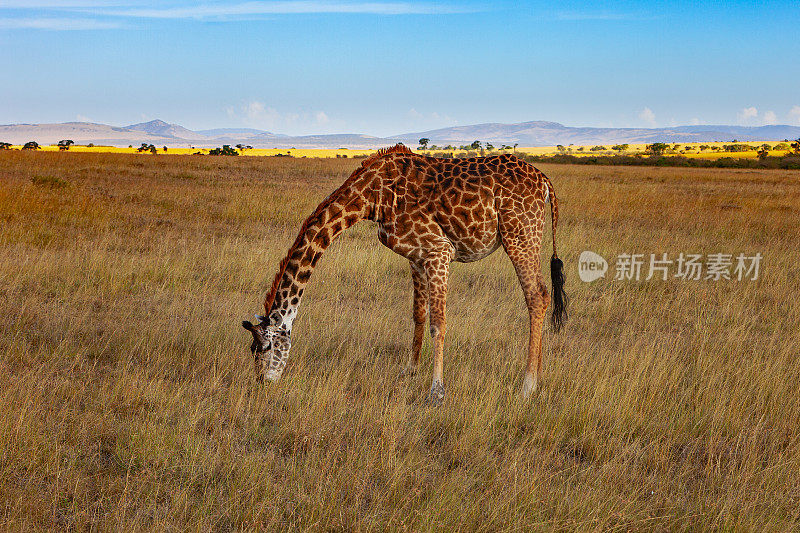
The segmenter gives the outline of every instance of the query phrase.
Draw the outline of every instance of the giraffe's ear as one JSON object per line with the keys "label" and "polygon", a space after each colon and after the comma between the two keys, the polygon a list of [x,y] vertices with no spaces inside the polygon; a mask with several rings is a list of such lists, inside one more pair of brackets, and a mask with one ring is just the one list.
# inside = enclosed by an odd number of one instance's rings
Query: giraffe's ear
{"label": "giraffe's ear", "polygon": [[256,333],[256,329],[254,325],[251,322],[247,321],[243,321],[242,323],[242,327],[247,330],[254,334]]}

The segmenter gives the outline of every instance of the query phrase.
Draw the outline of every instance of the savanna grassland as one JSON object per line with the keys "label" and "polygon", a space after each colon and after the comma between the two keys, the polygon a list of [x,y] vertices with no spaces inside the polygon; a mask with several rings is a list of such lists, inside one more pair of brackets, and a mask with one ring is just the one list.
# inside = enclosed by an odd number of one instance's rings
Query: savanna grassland
{"label": "savanna grassland", "polygon": [[[518,397],[528,330],[527,312],[512,267],[501,250],[479,263],[452,265],[444,378],[448,395],[442,407],[425,406],[431,371],[429,340],[417,376],[398,378],[411,343],[411,282],[406,261],[378,245],[374,226],[364,221],[344,234],[328,251],[313,276],[293,332],[293,350],[283,380],[267,386],[254,383],[249,335],[239,324],[257,312],[276,269],[303,218],[359,164],[356,160],[20,152],[0,152],[0,526],[4,529],[155,530],[433,530],[796,530],[800,525],[800,265],[800,172],[542,165],[560,196],[559,252],[565,261],[571,318],[562,332],[544,331],[544,387],[528,402]],[[587,285],[577,278],[577,258],[586,249],[612,259],[620,253],[762,253],[761,273],[757,281],[613,281],[613,263],[607,278]]]}

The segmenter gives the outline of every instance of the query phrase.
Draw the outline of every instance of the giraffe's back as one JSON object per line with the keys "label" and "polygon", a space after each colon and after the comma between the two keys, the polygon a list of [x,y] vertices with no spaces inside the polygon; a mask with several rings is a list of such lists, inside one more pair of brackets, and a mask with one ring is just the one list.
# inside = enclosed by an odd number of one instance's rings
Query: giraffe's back
{"label": "giraffe's back", "polygon": [[421,259],[416,255],[439,246],[453,245],[456,261],[467,262],[478,260],[490,254],[500,246],[500,216],[503,211],[529,213],[525,220],[543,219],[545,190],[539,172],[533,167],[511,155],[505,155],[464,159],[445,159],[403,154],[396,154],[387,158],[383,182],[385,186],[379,237],[385,245],[412,260]]}

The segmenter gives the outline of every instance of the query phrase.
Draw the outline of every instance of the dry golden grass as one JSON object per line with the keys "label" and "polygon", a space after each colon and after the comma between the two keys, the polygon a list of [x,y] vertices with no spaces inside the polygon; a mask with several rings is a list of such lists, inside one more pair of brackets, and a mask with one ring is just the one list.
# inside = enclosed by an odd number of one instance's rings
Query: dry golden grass
{"label": "dry golden grass", "polygon": [[[440,409],[423,405],[430,381],[430,347],[427,343],[421,372],[415,378],[397,379],[411,340],[410,283],[406,262],[379,245],[369,222],[354,227],[333,245],[315,273],[294,331],[294,347],[283,381],[265,387],[254,383],[246,333],[238,323],[254,314],[299,223],[358,163],[352,160],[318,159],[152,157],[112,154],[0,152],[0,488],[2,529],[241,530],[247,529],[670,530],[692,529],[792,530],[800,524],[800,364],[800,303],[797,298],[800,188],[798,172],[543,165],[562,201],[558,248],[565,261],[572,316],[562,334],[545,331],[544,388],[531,402],[518,399],[527,334],[527,315],[511,265],[501,251],[477,264],[452,266],[445,373],[448,396]],[[579,282],[576,257],[587,248],[609,257],[626,252],[763,253],[760,281]]]}

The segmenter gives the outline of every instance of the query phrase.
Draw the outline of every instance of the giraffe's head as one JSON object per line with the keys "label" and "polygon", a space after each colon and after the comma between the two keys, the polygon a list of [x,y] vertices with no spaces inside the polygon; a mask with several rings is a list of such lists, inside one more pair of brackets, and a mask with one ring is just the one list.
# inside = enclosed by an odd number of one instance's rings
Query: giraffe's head
{"label": "giraffe's head", "polygon": [[253,341],[251,345],[251,353],[253,354],[256,379],[260,382],[266,379],[270,381],[277,381],[281,376],[286,364],[291,346],[290,331],[284,326],[278,326],[270,325],[266,318],[256,315],[261,323],[255,325],[248,321],[243,321],[242,326],[253,334]]}

